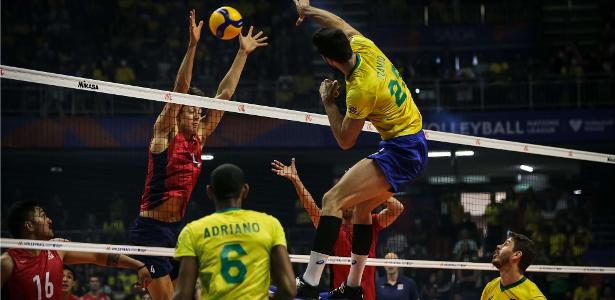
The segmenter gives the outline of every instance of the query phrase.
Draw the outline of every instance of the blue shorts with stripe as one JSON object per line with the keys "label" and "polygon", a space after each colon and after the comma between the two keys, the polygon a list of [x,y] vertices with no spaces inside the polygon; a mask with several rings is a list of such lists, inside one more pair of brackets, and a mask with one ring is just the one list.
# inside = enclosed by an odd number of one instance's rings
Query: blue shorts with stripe
{"label": "blue shorts with stripe", "polygon": [[411,182],[421,174],[426,167],[428,158],[428,150],[427,143],[424,132],[422,130],[414,134],[393,138],[379,143],[380,150],[377,152],[368,156],[371,159],[379,166],[388,182],[391,184],[391,192],[400,192]]}
{"label": "blue shorts with stripe", "polygon": [[[177,239],[183,226],[179,222],[175,223],[170,223],[139,216],[135,221],[134,225],[131,229],[129,235],[130,242],[132,245],[152,247],[157,247],[174,248],[177,243]],[[159,278],[168,275],[173,279],[177,278],[179,263],[170,257],[146,256],[130,255],[134,258],[144,263],[147,267],[151,274],[152,278]]]}

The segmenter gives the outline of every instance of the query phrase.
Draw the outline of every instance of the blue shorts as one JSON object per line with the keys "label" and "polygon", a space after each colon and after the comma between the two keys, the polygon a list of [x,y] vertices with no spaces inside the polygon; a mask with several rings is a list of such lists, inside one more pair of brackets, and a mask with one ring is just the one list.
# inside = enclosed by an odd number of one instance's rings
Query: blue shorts
{"label": "blue shorts", "polygon": [[397,137],[379,143],[380,150],[377,152],[368,156],[371,159],[379,166],[387,180],[391,186],[391,192],[399,192],[422,173],[427,164],[428,154],[427,142],[423,131],[422,130],[414,134]]}
{"label": "blue shorts", "polygon": [[[175,248],[178,236],[182,228],[180,222],[172,223],[164,222],[149,218],[139,217],[135,221],[134,225],[130,231],[130,243],[139,246]],[[152,278],[159,278],[168,275],[173,279],[177,277],[178,267],[178,262],[169,257],[147,256],[139,256],[130,256],[144,263],[147,267],[151,274]]]}

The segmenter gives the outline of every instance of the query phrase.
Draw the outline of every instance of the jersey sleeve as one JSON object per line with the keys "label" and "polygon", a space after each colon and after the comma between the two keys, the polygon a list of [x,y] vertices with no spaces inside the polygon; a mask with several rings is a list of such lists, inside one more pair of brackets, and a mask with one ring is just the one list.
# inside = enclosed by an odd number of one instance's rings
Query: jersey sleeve
{"label": "jersey sleeve", "polygon": [[178,238],[177,246],[174,254],[174,258],[187,257],[185,256],[197,257],[196,253],[194,249],[193,238],[193,234],[191,229],[189,225],[186,225],[182,230]]}
{"label": "jersey sleeve", "polygon": [[378,49],[374,43],[374,42],[367,38],[363,36],[359,35],[354,35],[356,36],[351,37],[350,42],[351,48],[354,52],[363,53],[374,50],[374,49]]}
{"label": "jersey sleeve", "polygon": [[372,112],[375,102],[367,91],[361,89],[357,87],[353,87],[347,91],[346,106],[347,104],[346,117],[353,119],[365,119]]}
{"label": "jersey sleeve", "polygon": [[280,223],[278,219],[274,217],[271,217],[272,221],[272,230],[271,234],[272,238],[272,248],[276,246],[281,245],[285,247],[287,246],[284,229],[283,228]]}

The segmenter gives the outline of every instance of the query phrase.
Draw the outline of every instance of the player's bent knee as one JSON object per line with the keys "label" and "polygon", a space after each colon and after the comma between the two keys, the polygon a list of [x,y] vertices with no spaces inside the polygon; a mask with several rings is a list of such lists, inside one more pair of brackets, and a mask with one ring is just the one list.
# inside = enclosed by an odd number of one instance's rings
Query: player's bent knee
{"label": "player's bent knee", "polygon": [[340,198],[336,196],[337,194],[335,191],[331,190],[327,192],[326,192],[324,196],[323,195],[322,210],[325,211],[336,211],[341,210],[343,202]]}

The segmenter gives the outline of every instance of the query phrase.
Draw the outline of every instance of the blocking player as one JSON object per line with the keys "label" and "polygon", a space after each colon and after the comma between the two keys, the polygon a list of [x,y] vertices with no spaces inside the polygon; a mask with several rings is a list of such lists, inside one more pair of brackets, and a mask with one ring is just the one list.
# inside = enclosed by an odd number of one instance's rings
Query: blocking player
{"label": "blocking player", "polygon": [[[139,282],[143,287],[147,287],[152,279],[150,274],[143,263],[124,255],[55,250],[9,249],[0,257],[1,267],[1,285],[3,289],[7,286],[9,299],[37,300],[42,299],[61,299],[63,292],[64,269],[63,264],[93,264],[104,266],[132,269],[138,272]],[[18,239],[49,240],[54,238],[54,233],[51,227],[52,221],[35,201],[19,201],[14,204],[9,211],[8,218],[8,227],[13,237]]]}
{"label": "blocking player", "polygon": [[222,164],[211,173],[211,183],[207,187],[208,197],[214,201],[216,212],[210,215],[189,223],[180,234],[174,257],[181,260],[181,264],[177,286],[173,299],[192,299],[194,292],[197,275],[201,283],[201,299],[247,299],[264,300],[269,299],[270,280],[278,287],[273,299],[292,299],[296,292],[293,278],[294,276],[287,250],[284,231],[279,221],[270,215],[241,208],[249,192],[249,186],[245,183],[243,171],[237,166],[230,164]]}
{"label": "blocking player", "polygon": [[322,82],[319,91],[334,136],[339,146],[344,150],[353,147],[367,119],[371,122],[382,138],[377,152],[358,162],[345,174],[337,184],[324,195],[319,224],[306,272],[297,279],[298,295],[305,298],[317,298],[316,287],[325,265],[320,263],[334,253],[333,249],[342,221],[342,210],[353,206],[363,213],[354,215],[352,250],[352,265],[346,282],[331,293],[330,298],[361,299],[363,293],[360,286],[361,278],[372,240],[371,219],[369,211],[360,208],[382,203],[401,190],[422,173],[427,161],[427,144],[422,128],[422,117],[407,87],[396,68],[375,44],[339,17],[327,11],[311,6],[309,0],[294,0],[299,16],[297,26],[307,17],[322,26],[313,36],[313,42],[326,63],[344,74],[346,81],[346,102],[347,110],[345,116],[341,114],[334,99],[339,95],[339,82],[326,79]]}
{"label": "blocking player", "polygon": [[[143,193],[140,204],[140,212],[130,233],[130,240],[133,245],[164,247],[174,247],[181,227],[180,222],[184,215],[192,192],[196,184],[202,165],[201,154],[205,141],[217,126],[223,115],[223,111],[209,110],[203,118],[200,108],[167,103],[154,124],[153,135],[149,148],[148,170]],[[239,49],[229,71],[220,83],[215,98],[229,100],[234,93],[249,54],[257,48],[266,46],[267,37],[262,37],[262,31],[254,35],[251,26],[246,36],[239,35]],[[179,93],[188,93],[204,96],[203,92],[191,85],[193,63],[197,44],[200,38],[203,21],[196,23],[195,11],[191,10],[189,18],[189,30],[190,36],[188,48],[177,75],[173,91]],[[154,279],[148,291],[154,300],[166,300],[172,296],[173,286],[170,274],[173,268],[169,257],[135,256],[146,264]]]}
{"label": "blocking player", "polygon": [[[290,166],[287,166],[276,160],[271,163],[273,172],[291,181],[301,202],[308,213],[314,226],[317,227],[320,219],[320,209],[316,204],[311,194],[305,187],[299,177],[296,167],[294,158],[292,158]],[[384,203],[386,208],[381,211],[377,214],[371,214],[372,222],[372,235],[373,237],[368,257],[375,257],[377,243],[377,239],[379,232],[394,222],[404,210],[404,206],[397,200],[393,196]],[[352,221],[354,213],[354,208],[348,208],[343,210],[342,218],[343,222],[339,232],[338,238],[334,246],[334,256],[347,257],[351,256],[352,226]],[[364,291],[364,299],[371,300],[376,300],[375,279],[376,267],[372,266],[367,266],[362,277],[361,286]],[[346,265],[341,265],[336,264],[331,265],[333,286],[340,286],[346,279],[349,273],[350,267]],[[365,207],[371,212],[374,207]]]}

